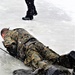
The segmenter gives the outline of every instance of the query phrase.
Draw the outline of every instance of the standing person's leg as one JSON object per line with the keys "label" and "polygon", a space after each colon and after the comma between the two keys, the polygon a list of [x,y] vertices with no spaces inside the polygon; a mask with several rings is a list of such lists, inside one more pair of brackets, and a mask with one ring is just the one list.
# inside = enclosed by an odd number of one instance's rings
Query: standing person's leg
{"label": "standing person's leg", "polygon": [[27,11],[26,16],[21,19],[25,20],[32,20],[33,19],[33,15],[37,15],[36,9],[34,5],[34,0],[25,0],[25,1],[27,5],[28,10]]}
{"label": "standing person's leg", "polygon": [[28,12],[31,12],[32,15],[37,15],[37,13],[36,8],[34,4],[34,0],[26,0],[27,5],[28,9]]}
{"label": "standing person's leg", "polygon": [[36,8],[34,2],[34,0],[33,0],[32,4],[33,8],[33,15],[36,16],[37,14]]}
{"label": "standing person's leg", "polygon": [[25,1],[27,5],[28,11],[27,9],[26,16],[21,19],[25,20],[32,20],[33,19],[32,6],[32,2],[31,1],[33,0],[25,0]]}

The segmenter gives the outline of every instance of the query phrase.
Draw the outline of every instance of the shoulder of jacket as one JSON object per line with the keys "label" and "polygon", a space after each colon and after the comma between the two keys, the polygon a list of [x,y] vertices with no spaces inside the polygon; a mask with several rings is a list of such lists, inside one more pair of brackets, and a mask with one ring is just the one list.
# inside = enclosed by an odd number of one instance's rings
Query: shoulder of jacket
{"label": "shoulder of jacket", "polygon": [[16,31],[25,31],[25,29],[21,28],[17,28],[12,30]]}
{"label": "shoulder of jacket", "polygon": [[11,36],[13,34],[19,33],[18,32],[13,30],[9,30],[6,34],[7,36],[10,35]]}

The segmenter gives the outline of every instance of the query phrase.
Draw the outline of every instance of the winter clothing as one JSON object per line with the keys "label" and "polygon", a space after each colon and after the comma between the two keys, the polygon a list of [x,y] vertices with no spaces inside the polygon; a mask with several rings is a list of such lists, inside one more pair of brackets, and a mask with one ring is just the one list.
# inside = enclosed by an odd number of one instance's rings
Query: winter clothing
{"label": "winter clothing", "polygon": [[[7,31],[5,37],[4,36],[4,41],[3,43],[4,45],[7,49],[10,54],[15,57],[19,59],[23,62],[24,62],[25,65],[31,66],[33,70],[40,68],[45,69],[43,70],[47,70],[49,67],[49,65],[59,65],[69,68],[73,68],[75,61],[75,56],[74,58],[75,52],[72,52],[69,54],[61,56],[55,52],[51,49],[40,42],[25,30],[21,28],[15,28],[17,29]],[[71,62],[71,58],[73,62],[71,65],[70,61]]]}
{"label": "winter clothing", "polygon": [[33,18],[33,16],[37,15],[37,12],[34,4],[34,0],[25,0],[26,3],[28,8],[27,12],[25,17],[21,18],[24,20],[32,20]]}

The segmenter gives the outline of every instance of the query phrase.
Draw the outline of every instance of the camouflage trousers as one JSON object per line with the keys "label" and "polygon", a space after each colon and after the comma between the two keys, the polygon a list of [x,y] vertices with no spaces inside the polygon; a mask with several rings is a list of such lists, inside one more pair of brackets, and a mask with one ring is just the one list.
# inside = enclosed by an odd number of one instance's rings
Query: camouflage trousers
{"label": "camouflage trousers", "polygon": [[50,49],[42,44],[43,43],[39,42],[34,41],[34,42],[30,44],[31,43],[29,43],[25,45],[26,51],[25,49],[26,58],[24,62],[24,64],[34,67],[35,69],[38,68],[45,68],[45,69],[50,65],[48,64],[52,64],[55,60],[55,59],[59,57],[60,56],[56,53],[51,49]]}
{"label": "camouflage trousers", "polygon": [[[44,46],[41,42],[35,41],[32,43],[27,43],[25,46],[26,49],[25,50],[26,59],[24,60],[24,64],[25,64],[32,67],[34,69],[41,68],[46,69],[50,67],[48,66],[53,64],[54,65],[58,65],[63,66],[69,68],[71,68],[71,63],[70,65],[69,57],[66,55],[61,56],[56,53],[51,49],[48,47]],[[69,64],[66,64],[67,63]]]}

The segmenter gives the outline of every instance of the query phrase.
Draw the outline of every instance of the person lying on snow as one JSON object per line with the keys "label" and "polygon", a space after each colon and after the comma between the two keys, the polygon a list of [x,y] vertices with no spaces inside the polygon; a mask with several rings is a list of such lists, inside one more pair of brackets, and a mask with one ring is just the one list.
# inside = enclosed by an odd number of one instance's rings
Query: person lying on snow
{"label": "person lying on snow", "polygon": [[[3,44],[9,53],[11,55],[16,58],[20,60],[26,65],[30,67],[32,67],[32,71],[35,71],[33,72],[32,73],[32,75],[36,73],[37,72],[35,72],[38,68],[38,73],[35,75],[71,75],[69,71],[65,68],[73,69],[75,66],[75,51],[71,51],[70,53],[62,55],[61,56],[55,52],[47,46],[46,46],[39,41],[28,32],[22,28],[18,28],[11,30],[10,30],[7,28],[3,28],[1,31],[1,35],[3,39],[4,39]],[[13,75],[25,75],[24,73],[26,72],[22,70],[22,69],[20,70],[16,70],[16,72],[12,72],[15,74]]]}

